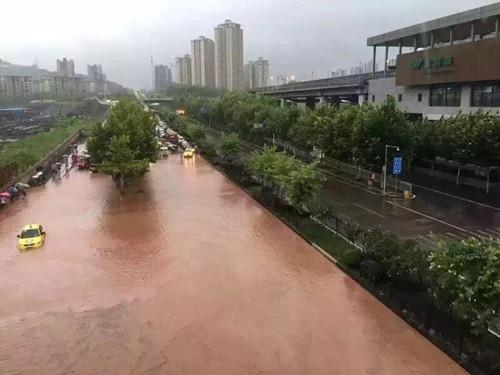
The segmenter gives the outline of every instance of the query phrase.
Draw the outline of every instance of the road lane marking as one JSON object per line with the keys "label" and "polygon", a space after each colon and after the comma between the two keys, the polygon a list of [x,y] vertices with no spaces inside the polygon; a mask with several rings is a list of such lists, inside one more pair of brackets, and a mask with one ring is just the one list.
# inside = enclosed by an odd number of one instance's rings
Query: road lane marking
{"label": "road lane marking", "polygon": [[392,205],[400,208],[429,219],[440,223],[465,233],[468,233],[474,236],[478,236],[474,232],[447,222],[437,218],[424,214],[420,212],[404,206],[398,204],[398,203],[387,200],[386,201],[386,202]]}
{"label": "road lane marking", "polygon": [[477,229],[477,232],[484,236],[488,237],[486,238],[492,237],[492,234],[483,230],[479,229]]}
{"label": "road lane marking", "polygon": [[348,185],[359,189],[370,194],[374,195],[381,198],[381,194],[379,193],[374,192],[368,189],[355,184],[334,173],[320,168],[319,170],[332,178],[332,180],[336,181],[345,185]]}
{"label": "road lane marking", "polygon": [[423,189],[427,190],[453,198],[460,200],[477,205],[492,209],[500,212],[500,208],[472,200],[451,194],[447,193],[434,189],[420,185],[416,184],[411,184],[414,186]]}
{"label": "road lane marking", "polygon": [[416,237],[423,241],[429,244],[433,247],[436,247],[438,243],[438,241],[433,240],[427,237],[420,234]]}
{"label": "road lane marking", "polygon": [[462,240],[465,238],[463,237],[451,232],[446,232],[446,235],[454,239],[461,240]]}
{"label": "road lane marking", "polygon": [[500,236],[498,232],[492,229],[488,228],[484,230],[489,233],[490,233],[490,235],[494,237],[498,237]]}
{"label": "road lane marking", "polygon": [[362,205],[355,203],[353,205],[361,209],[366,211],[367,212],[377,216],[381,218],[385,218],[387,217],[383,215],[378,213],[377,212],[370,209]]}

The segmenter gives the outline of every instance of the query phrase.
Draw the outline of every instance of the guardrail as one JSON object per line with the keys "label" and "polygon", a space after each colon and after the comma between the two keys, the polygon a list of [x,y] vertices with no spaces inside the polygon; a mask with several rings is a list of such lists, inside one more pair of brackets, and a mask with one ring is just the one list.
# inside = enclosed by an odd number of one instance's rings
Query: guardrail
{"label": "guardrail", "polygon": [[[381,173],[371,171],[362,167],[344,162],[328,157],[321,155],[315,155],[314,153],[299,149],[287,142],[274,139],[265,139],[268,143],[273,144],[301,159],[307,162],[318,161],[319,167],[325,171],[342,176],[344,176],[365,186],[377,189],[381,191],[383,177]],[[412,184],[389,175],[388,174],[386,182],[386,189],[390,195],[393,191],[396,194],[407,192],[412,196]]]}
{"label": "guardrail", "polygon": [[360,86],[365,84],[368,80],[373,78],[375,79],[394,76],[394,72],[387,72],[385,75],[383,71],[381,71],[374,74],[369,73],[329,78],[314,80],[299,82],[295,82],[277,86],[269,86],[256,89],[255,92],[264,94],[269,93],[293,91],[297,91],[309,89],[333,88],[338,87]]}

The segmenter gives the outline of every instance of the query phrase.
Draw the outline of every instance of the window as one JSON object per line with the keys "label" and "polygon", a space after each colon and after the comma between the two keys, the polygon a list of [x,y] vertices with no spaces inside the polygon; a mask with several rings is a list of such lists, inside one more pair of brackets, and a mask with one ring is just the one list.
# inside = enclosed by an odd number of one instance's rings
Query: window
{"label": "window", "polygon": [[471,105],[474,107],[500,107],[500,84],[483,84],[479,85],[474,85],[472,88],[472,100]]}
{"label": "window", "polygon": [[372,102],[375,102],[375,95],[372,95]]}
{"label": "window", "polygon": [[430,94],[430,98],[429,102],[430,106],[460,106],[461,96],[461,87],[454,85],[444,85],[442,86],[435,86],[431,87]]}
{"label": "window", "polygon": [[401,102],[402,100],[402,94],[398,94],[398,102]]}
{"label": "window", "polygon": [[39,229],[28,229],[24,231],[21,234],[20,238],[22,239],[38,237],[40,234],[38,230]]}
{"label": "window", "polygon": [[422,102],[422,93],[418,93],[418,99],[417,97],[418,102]]}

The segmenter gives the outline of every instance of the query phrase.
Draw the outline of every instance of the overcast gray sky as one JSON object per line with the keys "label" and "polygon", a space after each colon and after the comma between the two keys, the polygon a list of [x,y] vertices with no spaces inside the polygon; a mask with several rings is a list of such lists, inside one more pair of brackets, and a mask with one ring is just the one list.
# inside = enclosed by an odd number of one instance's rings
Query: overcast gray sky
{"label": "overcast gray sky", "polygon": [[36,57],[40,67],[55,70],[55,59],[64,56],[74,59],[77,72],[86,73],[86,63],[101,63],[109,79],[133,88],[151,88],[150,55],[156,63],[171,63],[176,56],[190,52],[190,40],[202,35],[213,38],[213,27],[227,19],[241,23],[244,30],[245,60],[254,59],[261,56],[270,60],[271,75],[295,75],[301,79],[325,77],[332,68],[348,67],[371,58],[371,51],[366,45],[366,37],[453,13],[492,3],[487,0],[384,0],[380,1],[364,0],[177,0],[44,0],[3,1],[0,6],[2,17],[0,24],[0,57],[14,63],[32,65]]}

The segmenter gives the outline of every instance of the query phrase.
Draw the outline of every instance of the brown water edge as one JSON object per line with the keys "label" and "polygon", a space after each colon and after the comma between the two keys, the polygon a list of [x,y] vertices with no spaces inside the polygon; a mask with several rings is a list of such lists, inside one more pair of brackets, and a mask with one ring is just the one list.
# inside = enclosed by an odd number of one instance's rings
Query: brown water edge
{"label": "brown water edge", "polygon": [[[33,190],[26,201],[21,201],[0,213],[0,374],[389,374],[462,374],[466,372],[329,262],[298,236],[200,158],[184,161],[172,157],[154,165],[141,185],[121,198],[108,177],[74,171],[60,183]],[[40,221],[49,233],[44,248],[21,254],[15,249],[15,234],[23,225]]]}

